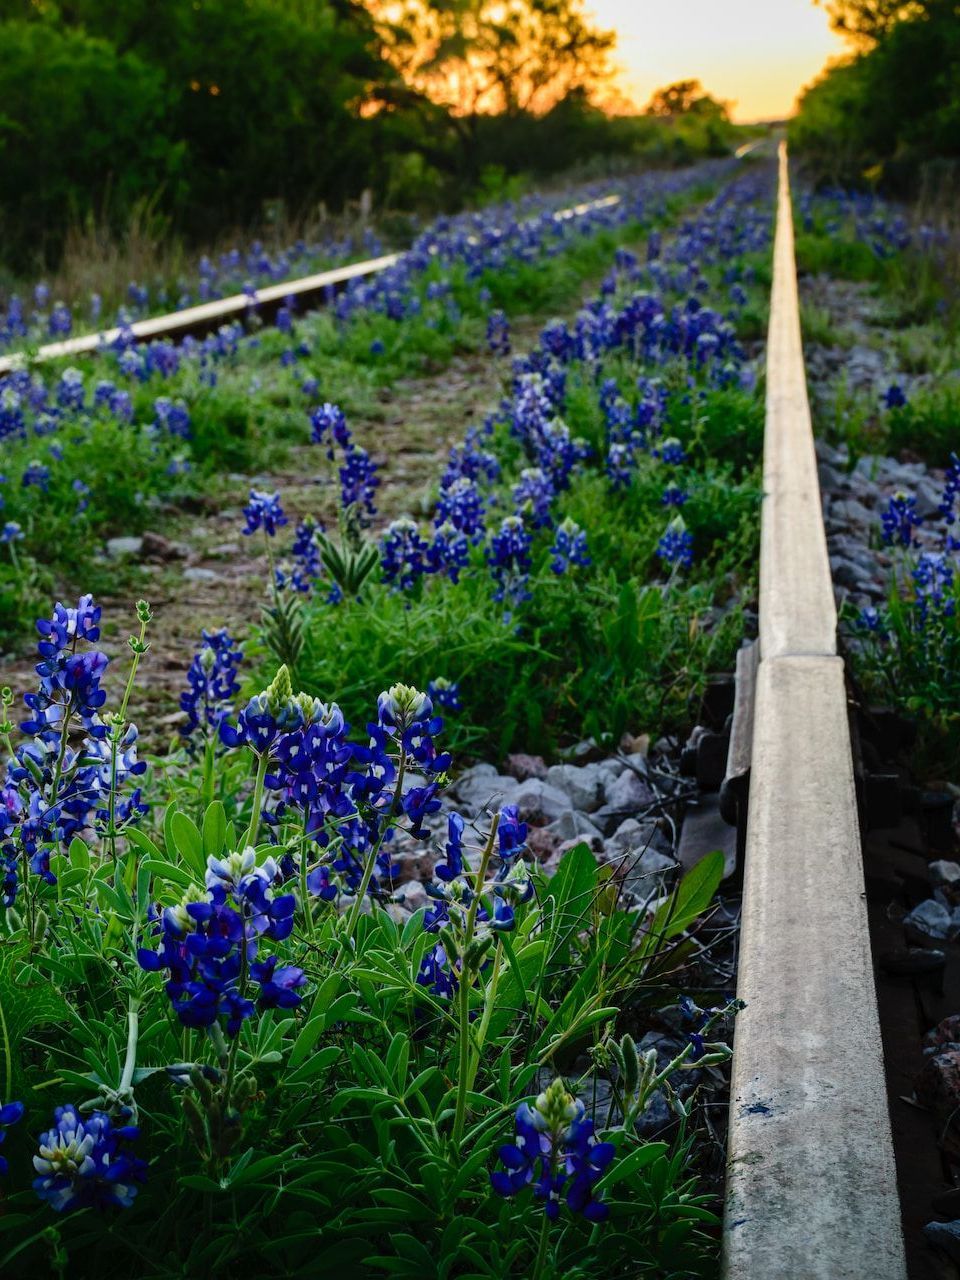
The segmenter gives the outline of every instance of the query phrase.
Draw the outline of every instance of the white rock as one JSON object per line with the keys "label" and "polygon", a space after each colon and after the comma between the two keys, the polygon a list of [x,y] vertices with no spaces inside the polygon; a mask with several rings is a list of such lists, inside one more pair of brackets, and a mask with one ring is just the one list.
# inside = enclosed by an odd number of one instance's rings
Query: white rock
{"label": "white rock", "polygon": [[137,536],[118,536],[108,540],[106,544],[107,554],[114,558],[120,558],[139,555],[142,549],[143,539]]}
{"label": "white rock", "polygon": [[649,785],[632,770],[628,768],[622,774],[606,787],[605,793],[606,805],[625,814],[629,814],[643,808],[655,800],[655,796]]}
{"label": "white rock", "polygon": [[930,863],[928,868],[931,881],[935,886],[954,886],[960,879],[960,864],[952,861],[938,860]]}
{"label": "white rock", "polygon": [[517,806],[520,818],[525,821],[551,823],[573,808],[570,797],[564,792],[542,780],[532,778],[517,786],[506,802]]}
{"label": "white rock", "polygon": [[465,771],[450,790],[453,799],[472,816],[481,812],[487,808],[495,809],[509,802],[508,798],[519,788],[516,780],[506,775],[499,775],[491,765],[481,764]]}
{"label": "white rock", "polygon": [[598,764],[582,766],[564,764],[552,766],[547,772],[546,783],[564,792],[570,799],[574,808],[587,814],[600,806],[602,802],[605,775]]}
{"label": "white rock", "polygon": [[601,834],[595,825],[581,812],[574,810],[568,810],[546,827],[547,832],[558,837],[563,841],[575,840],[579,837],[594,837],[601,838]]}
{"label": "white rock", "polygon": [[960,928],[960,909],[954,914],[943,905],[935,900],[929,899],[919,904],[904,918],[904,927],[910,932],[923,938],[932,938],[940,940],[952,938]]}

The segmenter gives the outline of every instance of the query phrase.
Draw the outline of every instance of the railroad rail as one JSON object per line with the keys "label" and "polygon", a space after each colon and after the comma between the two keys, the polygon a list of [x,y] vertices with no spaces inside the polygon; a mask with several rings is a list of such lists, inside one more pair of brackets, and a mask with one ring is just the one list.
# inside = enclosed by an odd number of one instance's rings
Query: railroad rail
{"label": "railroad rail", "polygon": [[903,1280],[906,1274],[867,917],[843,664],[837,653],[835,609],[803,362],[786,146],[781,141],[773,287],[769,322],[760,569],[760,639],[753,722],[738,989],[747,1006],[736,1021],[732,1070],[724,1241],[724,1276],[732,1280]]}
{"label": "railroad rail", "polygon": [[[268,313],[277,309],[291,298],[304,302],[323,302],[353,281],[375,275],[395,265],[403,255],[397,252],[258,289],[252,294],[242,293],[177,311],[81,336],[43,345],[35,352],[16,352],[0,358],[0,375],[28,363],[93,353],[114,343],[124,334],[139,342],[162,338],[179,339],[191,334],[208,332],[247,314],[253,306]],[[622,200],[619,195],[611,194],[556,211],[552,216],[559,221],[565,221],[592,211],[615,206]]]}

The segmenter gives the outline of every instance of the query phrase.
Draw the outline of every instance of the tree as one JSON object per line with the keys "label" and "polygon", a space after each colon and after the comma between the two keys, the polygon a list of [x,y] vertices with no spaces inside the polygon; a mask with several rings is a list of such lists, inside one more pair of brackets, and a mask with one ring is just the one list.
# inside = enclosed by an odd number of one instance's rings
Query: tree
{"label": "tree", "polygon": [[[898,22],[917,17],[930,8],[926,0],[824,0],[833,28],[859,46],[868,47],[883,39]],[[823,0],[813,0],[818,6]]]}
{"label": "tree", "polygon": [[674,83],[658,90],[654,93],[646,109],[646,114],[661,117],[674,117],[692,114],[725,120],[729,120],[729,110],[727,104],[717,100],[705,92],[699,80],[689,79]]}
{"label": "tree", "polygon": [[500,113],[544,113],[569,94],[594,91],[612,75],[609,59],[616,35],[594,27],[584,12],[583,0],[366,0],[382,40],[384,54],[401,73],[407,84],[447,111],[462,148],[468,173],[476,168],[478,117]]}

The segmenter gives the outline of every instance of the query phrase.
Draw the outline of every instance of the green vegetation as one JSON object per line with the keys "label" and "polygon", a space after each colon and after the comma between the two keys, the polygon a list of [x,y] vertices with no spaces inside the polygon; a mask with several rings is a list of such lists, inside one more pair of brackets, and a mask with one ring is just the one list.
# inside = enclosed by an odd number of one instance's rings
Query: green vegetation
{"label": "green vegetation", "polygon": [[[379,209],[425,212],[519,192],[529,181],[579,167],[597,174],[642,163],[665,165],[729,151],[737,135],[723,108],[703,94],[675,102],[673,113],[610,117],[593,103],[608,78],[611,34],[594,29],[579,0],[515,0],[507,7],[482,0],[464,4],[412,3],[400,23],[389,22],[380,5],[323,0],[129,0],[0,1],[0,267],[11,280],[58,269],[66,242],[74,247],[68,276],[85,276],[88,289],[103,288],[76,259],[99,254],[119,271],[118,259],[129,262],[127,279],[153,280],[148,245],[174,263],[178,238],[215,245],[241,227],[265,233],[270,243],[300,233],[369,191]],[[462,85],[469,69],[472,89],[451,98],[451,83]]]}
{"label": "green vegetation", "polygon": [[836,183],[878,183],[900,194],[918,195],[920,186],[933,207],[947,214],[957,197],[957,163],[960,158],[960,5],[954,0],[834,0],[828,6],[836,26],[850,37],[856,50],[851,59],[831,68],[802,96],[799,113],[790,126],[789,141],[819,179]]}

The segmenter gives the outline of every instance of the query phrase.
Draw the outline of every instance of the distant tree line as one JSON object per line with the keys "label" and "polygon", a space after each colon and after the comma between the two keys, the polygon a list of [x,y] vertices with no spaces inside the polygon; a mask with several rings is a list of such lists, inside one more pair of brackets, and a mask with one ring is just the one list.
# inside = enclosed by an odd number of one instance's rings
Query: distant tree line
{"label": "distant tree line", "polygon": [[120,235],[134,214],[165,222],[177,233],[202,240],[225,226],[257,226],[268,203],[298,214],[323,202],[334,210],[369,188],[378,203],[408,209],[442,209],[477,191],[492,191],[522,171],[543,175],[588,162],[595,165],[647,156],[665,164],[728,148],[732,131],[723,109],[697,90],[667,123],[651,115],[611,117],[594,103],[609,81],[613,37],[587,19],[580,0],[269,0],[0,0],[0,257],[21,271],[55,262],[68,228],[92,220]]}
{"label": "distant tree line", "polygon": [[799,112],[790,129],[790,141],[823,180],[839,182],[872,182],[896,193],[910,193],[926,177],[936,184],[939,175],[952,174],[953,194],[958,194],[957,170],[960,159],[960,3],[956,0],[832,0],[827,6],[834,26],[850,40],[853,56],[831,68],[802,96]]}

